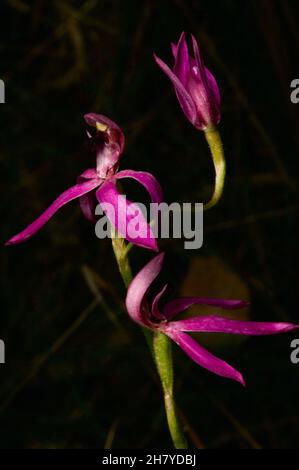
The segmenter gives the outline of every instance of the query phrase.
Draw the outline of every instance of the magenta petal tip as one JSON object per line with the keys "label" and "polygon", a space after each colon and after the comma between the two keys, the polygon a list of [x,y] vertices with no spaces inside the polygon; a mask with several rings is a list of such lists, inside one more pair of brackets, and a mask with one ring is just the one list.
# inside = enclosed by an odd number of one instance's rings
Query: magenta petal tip
{"label": "magenta petal tip", "polygon": [[10,246],[15,244],[18,242],[14,242],[12,237],[11,239],[10,239],[4,243],[4,246]]}
{"label": "magenta petal tip", "polygon": [[246,387],[246,383],[242,375],[243,374],[239,374],[239,378],[237,380],[245,389]]}

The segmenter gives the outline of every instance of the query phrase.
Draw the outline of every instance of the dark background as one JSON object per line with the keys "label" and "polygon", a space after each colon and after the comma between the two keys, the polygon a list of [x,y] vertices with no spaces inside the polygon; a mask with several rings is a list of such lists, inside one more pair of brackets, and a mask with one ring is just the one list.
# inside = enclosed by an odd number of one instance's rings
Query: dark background
{"label": "dark background", "polygon": [[[152,171],[163,185],[166,201],[200,201],[207,199],[212,189],[213,169],[203,135],[194,129],[183,116],[170,83],[153,61],[153,50],[168,63],[172,61],[169,44],[177,40],[182,30],[193,33],[199,41],[206,63],[217,79],[222,94],[222,116],[220,127],[227,159],[228,171],[225,191],[219,206],[205,214],[204,247],[198,252],[184,251],[182,241],[162,241],[161,247],[167,251],[166,277],[171,279],[170,295],[176,294],[195,257],[202,256],[225,264],[250,291],[252,319],[298,322],[298,185],[299,105],[290,103],[290,81],[299,77],[299,4],[296,0],[200,1],[9,0],[1,2],[1,77],[6,83],[6,103],[1,105],[1,238],[3,242],[28,224],[61,192],[74,183],[77,175],[93,164],[93,157],[86,151],[83,113],[94,111],[107,115],[122,127],[127,138],[121,168]],[[81,215],[78,204],[74,202],[62,209],[38,235],[24,245],[1,249],[1,315],[0,336],[6,343],[6,364],[0,366],[0,447],[44,448],[172,446],[165,423],[158,380],[142,335],[123,310],[124,289],[113,258],[109,241],[95,238],[93,227]],[[203,371],[175,347],[176,395],[191,446],[213,448],[281,448],[298,447],[298,366],[290,362],[290,343],[295,334],[247,340],[210,348],[244,373],[247,388]],[[130,255],[135,272],[152,254],[135,247]],[[128,186],[131,195],[140,196],[134,185]],[[237,289],[230,285],[230,297],[238,297]],[[214,288],[215,297],[224,294]],[[192,282],[201,286],[201,277]],[[208,279],[214,279],[213,267]],[[94,284],[91,291],[87,278]]]}

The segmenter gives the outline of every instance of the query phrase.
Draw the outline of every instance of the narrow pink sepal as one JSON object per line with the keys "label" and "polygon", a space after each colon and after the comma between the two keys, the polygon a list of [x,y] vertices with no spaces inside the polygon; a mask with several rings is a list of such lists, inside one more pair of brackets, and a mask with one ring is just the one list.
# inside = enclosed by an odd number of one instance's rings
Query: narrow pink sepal
{"label": "narrow pink sepal", "polygon": [[115,182],[111,180],[106,182],[100,187],[96,193],[96,196],[110,222],[124,238],[133,244],[156,251],[158,251],[157,241],[138,204],[130,201],[123,195],[118,192]]}
{"label": "narrow pink sepal", "polygon": [[163,200],[163,192],[161,187],[159,183],[155,177],[151,173],[147,172],[130,170],[122,170],[115,175],[115,179],[130,178],[135,180],[145,187],[150,196],[153,203],[161,203]]}
{"label": "narrow pink sepal", "polygon": [[231,379],[239,382],[245,387],[245,382],[240,372],[239,372],[223,360],[218,358],[197,343],[193,338],[188,335],[184,333],[173,330],[169,328],[165,332],[191,359],[202,367],[217,375]]}
{"label": "narrow pink sepal", "polygon": [[96,179],[88,181],[76,185],[68,189],[61,194],[36,220],[29,225],[22,231],[7,241],[5,245],[13,245],[21,243],[32,237],[36,232],[40,230],[57,211],[64,205],[72,200],[80,197],[96,188],[99,184],[99,180]]}
{"label": "narrow pink sepal", "polygon": [[235,320],[220,316],[212,315],[206,316],[198,316],[176,321],[172,321],[171,324],[174,329],[187,332],[218,332],[222,333],[254,336],[263,335],[272,335],[291,331],[299,328],[299,325],[289,323],[275,322],[265,322],[245,321]]}
{"label": "narrow pink sepal", "polygon": [[238,309],[243,308],[249,305],[249,302],[241,300],[221,299],[217,298],[197,297],[183,297],[172,300],[165,305],[162,314],[168,319],[173,318],[177,314],[185,310],[194,305],[202,305],[219,307],[223,309]]}
{"label": "narrow pink sepal", "polygon": [[156,62],[165,74],[169,77],[173,84],[175,88],[179,102],[184,113],[188,120],[194,125],[197,119],[197,111],[194,102],[192,98],[184,86],[178,78],[166,64],[158,57],[154,53],[154,58]]}

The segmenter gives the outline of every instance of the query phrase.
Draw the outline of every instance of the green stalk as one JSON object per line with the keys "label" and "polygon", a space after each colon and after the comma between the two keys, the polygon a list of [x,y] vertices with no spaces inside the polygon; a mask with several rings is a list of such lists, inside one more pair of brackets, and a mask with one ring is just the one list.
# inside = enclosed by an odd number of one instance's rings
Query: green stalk
{"label": "green stalk", "polygon": [[187,449],[187,443],[182,430],[179,418],[178,417],[173,392],[173,367],[171,343],[170,339],[162,333],[157,332],[154,333],[153,344],[154,355],[156,364],[161,381],[164,395],[164,402],[168,425],[172,440],[175,448],[178,449]]}
{"label": "green stalk", "polygon": [[114,253],[118,266],[120,273],[126,288],[128,287],[132,279],[132,273],[129,261],[128,254],[128,246],[123,238],[118,234],[112,233],[112,245]]}
{"label": "green stalk", "polygon": [[[173,444],[176,449],[180,449],[187,448],[187,444],[178,418],[173,393],[173,365],[170,339],[162,333],[155,332],[154,337],[149,329],[142,328],[144,334],[151,352],[155,361],[162,385],[166,415],[169,429]],[[112,239],[112,246],[121,276],[126,287],[129,285],[132,279],[132,274],[128,254],[130,245],[127,245],[124,239],[118,235],[113,234]]]}
{"label": "green stalk", "polygon": [[223,191],[226,171],[226,163],[223,148],[222,141],[219,133],[216,127],[211,126],[204,131],[206,139],[210,149],[214,165],[215,173],[215,180],[214,191],[212,197],[208,203],[203,206],[205,210],[209,209],[216,205],[219,200],[221,196]]}

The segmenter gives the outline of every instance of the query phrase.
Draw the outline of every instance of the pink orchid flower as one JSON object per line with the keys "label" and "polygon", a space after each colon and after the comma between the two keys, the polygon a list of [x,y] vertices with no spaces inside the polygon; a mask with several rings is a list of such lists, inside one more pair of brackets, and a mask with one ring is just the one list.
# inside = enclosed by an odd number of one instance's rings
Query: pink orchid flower
{"label": "pink orchid flower", "polygon": [[249,303],[241,300],[231,300],[197,297],[184,297],[175,299],[165,304],[163,308],[159,308],[159,302],[165,291],[167,285],[155,295],[150,302],[148,292],[151,285],[161,271],[163,264],[164,254],[162,253],[154,257],[134,278],[128,288],[126,300],[126,309],[133,320],[143,326],[155,331],[163,333],[173,340],[191,359],[204,368],[217,375],[235,380],[245,385],[244,379],[240,373],[227,363],[213,355],[200,345],[190,336],[186,332],[216,332],[244,335],[268,335],[286,332],[296,329],[298,325],[287,323],[280,323],[245,321],[234,320],[219,315],[197,316],[176,321],[172,320],[177,314],[196,304],[200,304],[227,309],[237,309],[245,307]]}
{"label": "pink orchid flower", "polygon": [[155,61],[166,75],[170,78],[174,86],[178,100],[187,119],[199,130],[204,130],[219,123],[220,119],[220,92],[216,80],[209,70],[205,66],[201,54],[200,54],[197,42],[192,34],[192,39],[194,58],[189,53],[188,48],[184,32],[181,35],[177,45],[172,44],[172,50],[175,60],[173,71],[158,57],[154,54]]}
{"label": "pink orchid flower", "polygon": [[[53,215],[64,205],[74,199],[79,198],[81,208],[87,219],[94,221],[94,212],[97,201],[103,205],[103,209],[111,223],[114,224],[119,233],[132,243],[158,252],[157,242],[153,233],[137,204],[128,200],[117,191],[116,181],[123,178],[130,178],[135,180],[145,187],[151,198],[152,202],[161,203],[163,198],[161,187],[153,175],[147,172],[130,170],[125,170],[118,172],[119,160],[124,148],[124,135],[119,126],[105,116],[93,113],[89,113],[84,116],[86,122],[91,128],[87,133],[96,153],[96,168],[87,169],[77,178],[77,184],[63,192],[39,217],[22,231],[7,241],[5,245],[12,245],[24,242],[31,237],[44,226]],[[139,225],[139,230],[137,236],[131,237],[126,228],[133,217]],[[96,134],[91,134],[92,129]]]}

